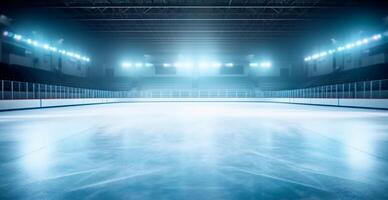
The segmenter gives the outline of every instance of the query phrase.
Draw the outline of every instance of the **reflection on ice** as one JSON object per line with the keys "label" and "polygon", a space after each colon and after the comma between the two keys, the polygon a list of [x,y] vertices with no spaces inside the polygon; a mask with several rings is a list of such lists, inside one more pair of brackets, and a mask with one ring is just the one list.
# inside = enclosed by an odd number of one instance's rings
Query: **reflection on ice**
{"label": "reflection on ice", "polygon": [[29,198],[36,199],[205,199],[331,199],[335,198],[348,199],[384,199],[388,197],[385,190],[388,185],[388,168],[386,158],[388,151],[387,126],[388,112],[384,111],[262,103],[133,103],[126,104],[102,105],[0,113],[0,142],[2,149],[0,153],[0,181],[1,199]]}

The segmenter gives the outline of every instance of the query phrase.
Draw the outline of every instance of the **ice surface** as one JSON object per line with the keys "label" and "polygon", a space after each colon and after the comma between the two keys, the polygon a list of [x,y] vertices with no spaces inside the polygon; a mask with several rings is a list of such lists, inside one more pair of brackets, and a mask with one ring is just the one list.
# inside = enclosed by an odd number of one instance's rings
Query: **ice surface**
{"label": "ice surface", "polygon": [[388,199],[388,112],[374,110],[264,103],[203,103],[134,103],[71,107],[7,112],[0,113],[0,199],[264,199]]}

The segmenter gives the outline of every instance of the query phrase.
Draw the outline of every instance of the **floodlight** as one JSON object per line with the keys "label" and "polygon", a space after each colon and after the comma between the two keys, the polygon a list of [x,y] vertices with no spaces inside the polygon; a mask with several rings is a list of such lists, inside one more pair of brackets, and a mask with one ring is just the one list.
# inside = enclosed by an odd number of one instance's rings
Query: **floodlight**
{"label": "floodlight", "polygon": [[223,65],[221,63],[215,62],[211,64],[212,67],[217,68],[221,67]]}
{"label": "floodlight", "polygon": [[128,62],[123,62],[122,65],[123,68],[128,68],[132,67],[132,63]]}
{"label": "floodlight", "polygon": [[200,68],[205,68],[209,67],[209,63],[205,62],[201,62],[198,64]]}
{"label": "floodlight", "polygon": [[177,62],[177,63],[172,64],[174,65],[174,67],[179,68],[183,65],[182,64]]}
{"label": "floodlight", "polygon": [[252,67],[258,67],[260,65],[257,63],[250,63],[249,66]]}
{"label": "floodlight", "polygon": [[377,40],[381,39],[382,35],[381,37],[381,34],[375,34],[377,35],[373,35],[372,38],[373,40]]}
{"label": "floodlight", "polygon": [[[312,59],[315,59],[326,56],[328,54],[332,54],[336,52],[336,51],[340,52],[346,50],[351,49],[354,47],[363,45],[367,44],[372,41],[376,41],[380,40],[383,36],[381,34],[377,34],[367,38],[363,38],[365,39],[354,41],[356,42],[346,44],[345,46],[341,46],[336,49],[329,50],[328,52],[322,52],[318,54],[312,55],[311,58]],[[305,61],[309,61],[311,59],[306,59],[308,58],[306,56]]]}
{"label": "floodlight", "polygon": [[16,40],[18,40],[18,41],[22,39],[22,36],[17,34],[15,34],[13,38]]}
{"label": "floodlight", "polygon": [[352,43],[350,43],[345,46],[346,49],[350,49],[354,47],[354,44]]}
{"label": "floodlight", "polygon": [[70,52],[66,52],[65,50],[60,50],[55,47],[51,46],[48,44],[40,45],[40,43],[29,38],[25,38],[21,35],[12,33],[7,31],[3,31],[3,36],[11,37],[18,41],[22,41],[30,45],[32,45],[36,47],[41,47],[44,49],[54,52],[58,52],[65,55],[76,58],[80,60],[84,60],[88,62],[90,61],[90,59],[86,57],[81,56],[81,55]]}
{"label": "floodlight", "polygon": [[137,62],[139,63],[135,63],[135,67],[139,68],[142,67],[143,67],[143,63]]}
{"label": "floodlight", "polygon": [[312,59],[316,59],[319,58],[320,55],[318,54],[314,54],[312,57]]}
{"label": "floodlight", "polygon": [[268,62],[264,62],[260,63],[260,67],[265,68],[270,68],[272,65],[272,63],[267,61]]}
{"label": "floodlight", "polygon": [[228,67],[233,67],[235,65],[232,63],[226,63],[225,66]]}

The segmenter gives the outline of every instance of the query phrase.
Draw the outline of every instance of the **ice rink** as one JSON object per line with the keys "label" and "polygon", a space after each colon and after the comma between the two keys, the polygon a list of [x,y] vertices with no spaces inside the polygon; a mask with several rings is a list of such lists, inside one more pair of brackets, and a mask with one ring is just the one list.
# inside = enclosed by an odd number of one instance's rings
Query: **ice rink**
{"label": "ice rink", "polygon": [[7,112],[0,112],[0,199],[201,199],[388,199],[388,111],[284,104],[258,103],[203,103],[137,103],[82,106]]}

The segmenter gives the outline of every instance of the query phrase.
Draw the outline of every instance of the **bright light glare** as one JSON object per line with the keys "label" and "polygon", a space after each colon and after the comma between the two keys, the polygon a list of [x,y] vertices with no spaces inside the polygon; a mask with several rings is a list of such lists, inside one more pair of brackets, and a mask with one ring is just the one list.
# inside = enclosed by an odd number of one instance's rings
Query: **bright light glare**
{"label": "bright light glare", "polygon": [[215,62],[211,64],[211,67],[218,68],[222,66],[222,64],[218,62]]}
{"label": "bright light glare", "polygon": [[179,68],[192,68],[193,67],[193,63],[189,62],[176,62],[175,64],[174,62],[174,67]]}
{"label": "bright light glare", "polygon": [[270,68],[272,65],[272,63],[267,61],[268,62],[264,62],[260,63],[260,67],[265,68]]}
{"label": "bright light glare", "polygon": [[21,40],[22,38],[22,36],[20,35],[15,34],[14,37],[15,40]]}
{"label": "bright light glare", "polygon": [[169,63],[163,63],[163,67],[171,67],[171,64]]}
{"label": "bright light glare", "polygon": [[354,47],[355,45],[351,43],[349,45],[348,43],[345,47],[345,48],[350,49]]}
{"label": "bright light glare", "polygon": [[200,68],[205,68],[209,67],[209,63],[205,62],[200,62],[199,65]]}
{"label": "bright light glare", "polygon": [[25,38],[21,35],[12,33],[4,30],[3,35],[14,39],[17,41],[23,42],[29,45],[31,45],[35,47],[40,47],[46,50],[54,52],[58,52],[64,55],[78,59],[84,61],[89,62],[90,60],[90,58],[74,53],[71,52],[69,53],[64,50],[59,50],[55,47],[51,46],[48,44],[40,45],[40,43],[31,39],[27,38]]}
{"label": "bright light glare", "polygon": [[151,63],[147,63],[146,62],[145,67],[152,67],[154,65]]}
{"label": "bright light glare", "polygon": [[139,68],[142,67],[143,67],[143,63],[137,62],[139,63],[135,63],[135,67]]}
{"label": "bright light glare", "polygon": [[128,62],[123,62],[122,65],[123,68],[128,68],[132,67],[132,63]]}
{"label": "bright light glare", "polygon": [[372,37],[373,40],[377,40],[381,39],[382,35],[381,37],[381,34],[377,34],[373,36]]}
{"label": "bright light glare", "polygon": [[228,67],[233,67],[235,65],[232,63],[226,63],[225,66]]}
{"label": "bright light glare", "polygon": [[258,67],[260,65],[257,63],[250,63],[249,66],[252,67]]}
{"label": "bright light glare", "polygon": [[321,57],[328,55],[327,54],[327,52],[322,52],[318,55]]}
{"label": "bright light glare", "polygon": [[380,34],[376,34],[371,37],[358,40],[352,43],[349,43],[344,46],[341,46],[336,49],[332,49],[326,52],[322,52],[318,54],[315,54],[311,56],[305,57],[305,61],[315,60],[316,59],[327,56],[329,53],[330,55],[336,52],[340,52],[345,50],[349,50],[355,47],[359,47],[360,46],[365,45],[372,41],[377,41],[381,39],[382,37],[382,35]]}

